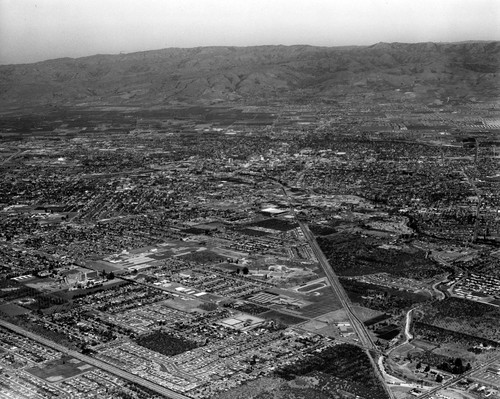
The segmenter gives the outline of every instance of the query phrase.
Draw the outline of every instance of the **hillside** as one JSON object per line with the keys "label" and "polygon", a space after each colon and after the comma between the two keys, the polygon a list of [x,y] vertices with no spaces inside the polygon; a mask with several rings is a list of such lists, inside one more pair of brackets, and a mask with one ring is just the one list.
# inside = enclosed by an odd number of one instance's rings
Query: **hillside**
{"label": "hillside", "polygon": [[464,101],[489,100],[498,99],[500,92],[498,74],[500,70],[500,42],[466,42],[447,44],[423,43],[416,44],[382,43],[366,47],[339,47],[335,48],[304,46],[214,47],[183,49],[177,48],[118,55],[98,55],[75,59],[65,58],[30,64],[0,66],[0,106],[17,108],[32,105],[138,105],[142,106],[165,105],[177,102],[193,103],[198,102],[244,101],[250,103],[277,98],[293,101],[335,101],[354,94],[406,101],[432,101],[437,99],[460,98]]}

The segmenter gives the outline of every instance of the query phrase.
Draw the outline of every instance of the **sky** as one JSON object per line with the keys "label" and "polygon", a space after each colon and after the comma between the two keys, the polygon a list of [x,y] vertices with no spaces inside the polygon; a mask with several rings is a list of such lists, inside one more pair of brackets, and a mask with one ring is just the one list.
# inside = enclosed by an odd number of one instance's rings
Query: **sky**
{"label": "sky", "polygon": [[451,42],[471,40],[500,40],[500,0],[0,0],[0,64],[28,63],[63,57],[79,57],[97,54],[115,54],[174,47],[284,45],[304,44],[324,46],[367,45],[383,42]]}

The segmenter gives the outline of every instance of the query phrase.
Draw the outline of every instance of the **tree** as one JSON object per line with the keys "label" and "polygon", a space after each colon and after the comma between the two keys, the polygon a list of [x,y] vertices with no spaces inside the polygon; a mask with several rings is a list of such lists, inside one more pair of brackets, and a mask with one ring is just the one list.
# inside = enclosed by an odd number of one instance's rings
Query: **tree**
{"label": "tree", "polygon": [[452,371],[455,374],[462,374],[464,371],[464,366],[462,360],[463,359],[457,358],[456,357]]}
{"label": "tree", "polygon": [[416,366],[416,369],[420,369],[422,365],[421,362],[418,362]]}
{"label": "tree", "polygon": [[425,373],[426,371],[426,373],[430,371],[430,365],[427,365],[424,370]]}
{"label": "tree", "polygon": [[114,273],[112,271],[110,272],[109,273],[107,277],[108,280],[113,280],[115,277]]}
{"label": "tree", "polygon": [[447,362],[444,362],[438,366],[440,369],[448,372],[451,372],[452,370],[450,366]]}
{"label": "tree", "polygon": [[242,271],[244,275],[246,275],[250,272],[249,271],[248,267],[244,266],[246,267],[243,267]]}
{"label": "tree", "polygon": [[436,382],[441,383],[443,380],[443,378],[439,373],[436,377]]}

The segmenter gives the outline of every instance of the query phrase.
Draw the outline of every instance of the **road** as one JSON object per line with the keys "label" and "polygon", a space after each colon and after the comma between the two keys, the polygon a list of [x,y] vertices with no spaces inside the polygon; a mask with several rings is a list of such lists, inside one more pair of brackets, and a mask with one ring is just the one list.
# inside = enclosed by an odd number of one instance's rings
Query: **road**
{"label": "road", "polygon": [[305,222],[301,221],[296,217],[294,208],[292,204],[290,196],[284,185],[278,182],[287,200],[291,214],[293,215],[316,258],[323,270],[331,286],[339,300],[349,319],[352,327],[356,333],[373,367],[389,398],[394,399],[395,397],[393,393],[387,385],[383,375],[377,364],[374,360],[369,350],[379,352],[371,337],[366,329],[364,324],[357,316],[354,312],[349,298],[344,290],[326,257],[319,246],[314,236]]}
{"label": "road", "polygon": [[33,340],[41,344],[73,357],[124,379],[149,389],[168,398],[175,399],[191,399],[186,396],[161,386],[109,364],[82,354],[79,352],[71,350],[65,347],[15,325],[2,320],[0,320],[0,326]]}
{"label": "road", "polygon": [[411,327],[412,318],[412,314],[415,308],[412,308],[407,312],[405,329],[405,333],[406,339],[404,343],[406,344],[407,343],[414,338],[410,331]]}
{"label": "road", "polygon": [[431,398],[435,394],[441,390],[446,388],[456,383],[466,377],[472,374],[490,366],[492,364],[500,362],[500,356],[496,356],[491,360],[477,367],[475,367],[470,370],[465,372],[435,388],[434,388],[427,392],[417,397],[420,399]]}
{"label": "road", "polygon": [[310,230],[307,224],[302,221],[298,220],[297,221],[300,227],[311,248],[323,270],[331,286],[341,303],[348,316],[352,327],[359,338],[362,345],[365,349],[366,353],[378,375],[390,399],[394,398],[394,394],[386,384],[382,369],[379,369],[369,350],[379,351],[365,327],[364,324],[353,311],[351,302],[328,261],[326,257],[320,248],[314,236]]}
{"label": "road", "polygon": [[443,300],[446,298],[446,294],[437,288],[438,286],[444,282],[448,281],[448,274],[447,277],[443,280],[437,282],[432,285],[432,289],[437,296],[438,301],[439,300]]}
{"label": "road", "polygon": [[383,356],[379,356],[378,361],[378,366],[386,383],[391,384],[395,384],[399,385],[405,383],[407,382],[396,377],[391,375],[386,372],[384,364],[383,365],[384,358]]}
{"label": "road", "polygon": [[363,347],[376,350],[377,349],[372,339],[368,333],[363,323],[353,311],[351,302],[340,283],[326,257],[320,248],[314,236],[305,222],[297,221],[300,227],[311,248],[323,270],[332,288],[339,299],[349,318],[352,327],[358,336]]}
{"label": "road", "polygon": [[394,347],[387,352],[387,356],[396,349],[410,342],[413,338],[413,336],[410,331],[411,328],[412,316],[413,311],[418,307],[414,307],[408,311],[406,316],[405,333],[405,341]]}
{"label": "road", "polygon": [[473,235],[471,242],[474,243],[477,241],[478,232],[479,224],[479,218],[481,203],[482,202],[481,193],[473,181],[466,172],[464,168],[462,168],[462,172],[468,183],[472,188],[476,194],[478,201],[475,214],[474,232]]}
{"label": "road", "polygon": [[0,163],[0,165],[3,165],[10,161],[19,155],[22,154],[29,152],[29,150],[25,150],[25,151],[18,150],[17,152],[11,155],[5,159]]}

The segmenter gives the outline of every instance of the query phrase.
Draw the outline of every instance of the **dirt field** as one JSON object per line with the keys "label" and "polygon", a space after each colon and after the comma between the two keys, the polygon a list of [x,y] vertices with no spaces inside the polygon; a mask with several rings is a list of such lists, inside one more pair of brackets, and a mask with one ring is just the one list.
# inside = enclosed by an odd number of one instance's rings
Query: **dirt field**
{"label": "dirt field", "polygon": [[8,315],[9,316],[16,316],[28,313],[30,311],[18,305],[14,304],[1,304],[0,307],[0,312]]}
{"label": "dirt field", "polygon": [[61,358],[44,364],[40,367],[34,367],[30,369],[27,369],[28,372],[42,379],[53,382],[72,377],[85,372],[86,372],[94,367],[75,359],[66,356]]}
{"label": "dirt field", "polygon": [[259,317],[262,317],[266,319],[272,319],[283,323],[287,325],[292,325],[300,323],[306,321],[306,319],[291,315],[283,313],[273,310],[266,312],[259,314]]}

